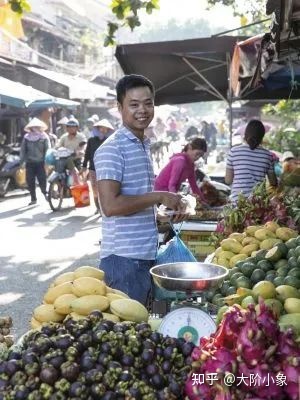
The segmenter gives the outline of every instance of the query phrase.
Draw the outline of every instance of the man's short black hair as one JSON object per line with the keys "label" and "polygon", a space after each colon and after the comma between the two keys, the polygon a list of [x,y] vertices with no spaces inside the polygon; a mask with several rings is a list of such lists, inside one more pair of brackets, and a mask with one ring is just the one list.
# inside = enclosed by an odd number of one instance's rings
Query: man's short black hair
{"label": "man's short black hair", "polygon": [[131,89],[139,87],[144,87],[144,86],[148,87],[153,95],[154,97],[155,91],[154,86],[152,82],[148,79],[142,75],[130,74],[131,75],[126,75],[119,80],[116,86],[117,98],[117,100],[121,105],[125,96],[126,96],[126,92]]}

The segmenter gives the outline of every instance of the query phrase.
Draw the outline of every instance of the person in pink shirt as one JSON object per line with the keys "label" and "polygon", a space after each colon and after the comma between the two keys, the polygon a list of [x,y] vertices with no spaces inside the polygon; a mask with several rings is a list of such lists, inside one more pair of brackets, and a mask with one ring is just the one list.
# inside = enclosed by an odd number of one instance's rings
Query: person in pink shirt
{"label": "person in pink shirt", "polygon": [[174,154],[166,166],[161,171],[155,180],[154,189],[156,191],[165,191],[177,193],[179,190],[182,183],[187,179],[190,185],[192,192],[197,195],[203,200],[203,196],[201,191],[196,182],[195,171],[195,162],[207,152],[207,144],[205,139],[201,138],[195,138],[193,141],[186,145],[181,153]]}

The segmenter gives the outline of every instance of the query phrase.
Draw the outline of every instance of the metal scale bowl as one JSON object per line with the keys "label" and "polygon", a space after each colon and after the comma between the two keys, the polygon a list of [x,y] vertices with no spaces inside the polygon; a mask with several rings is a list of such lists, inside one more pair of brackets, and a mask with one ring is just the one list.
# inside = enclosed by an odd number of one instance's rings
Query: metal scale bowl
{"label": "metal scale bowl", "polygon": [[[152,267],[150,271],[154,282],[159,288],[176,293],[181,300],[183,294],[188,299],[205,295],[206,291],[220,287],[228,274],[228,270],[221,266],[213,264],[196,262],[179,262],[159,265]],[[201,336],[208,336],[216,330],[216,326],[214,321],[207,311],[204,311],[200,305],[201,299],[199,305],[195,307],[192,302],[182,302],[176,305],[175,309],[167,314],[162,320],[158,330],[163,334],[174,337],[182,337],[198,346]]]}

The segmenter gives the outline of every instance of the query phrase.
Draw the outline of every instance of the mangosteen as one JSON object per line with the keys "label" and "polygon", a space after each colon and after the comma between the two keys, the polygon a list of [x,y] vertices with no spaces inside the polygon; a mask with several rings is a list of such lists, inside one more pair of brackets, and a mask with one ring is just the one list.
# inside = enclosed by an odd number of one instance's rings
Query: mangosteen
{"label": "mangosteen", "polygon": [[87,383],[91,384],[93,383],[97,383],[101,382],[103,374],[98,370],[96,368],[88,370],[85,374],[85,376]]}
{"label": "mangosteen", "polygon": [[151,349],[147,349],[143,350],[143,351],[141,355],[141,358],[144,363],[147,364],[151,363],[153,360],[155,355],[153,350]]}
{"label": "mangosteen", "polygon": [[130,371],[123,371],[119,378],[120,382],[128,382],[133,380],[133,377],[131,373],[128,372]]}
{"label": "mangosteen", "polygon": [[127,330],[127,326],[125,324],[116,322],[113,328],[114,333],[115,332],[119,332],[123,333]]}
{"label": "mangosteen", "polygon": [[128,367],[126,366],[131,366],[133,365],[135,360],[133,356],[130,354],[124,354],[121,358],[121,363],[122,365]]}
{"label": "mangosteen", "polygon": [[106,369],[102,364],[96,363],[95,365],[95,369],[103,374],[105,373]]}
{"label": "mangosteen", "polygon": [[36,354],[31,351],[27,352],[28,351],[24,352],[22,356],[22,360],[25,365],[27,364],[31,364],[35,362],[37,362],[38,364],[39,360],[37,354]]}
{"label": "mangosteen", "polygon": [[79,349],[77,343],[72,343],[74,344],[65,351],[65,355],[66,359],[71,361],[76,359],[79,355],[80,354]]}
{"label": "mangosteen", "polygon": [[172,363],[168,360],[164,360],[161,365],[162,371],[167,374],[168,373],[171,371],[172,367]]}
{"label": "mangosteen", "polygon": [[5,363],[5,372],[9,377],[11,376],[21,368],[21,364],[20,361],[16,360],[10,360]]}
{"label": "mangosteen", "polygon": [[14,398],[16,400],[28,400],[29,390],[25,385],[21,385],[17,387],[15,391]]}
{"label": "mangosteen", "polygon": [[63,378],[60,378],[60,379],[56,381],[55,386],[54,384],[56,391],[58,391],[64,393],[68,393],[70,387],[70,383],[67,379]]}
{"label": "mangosteen", "polygon": [[64,393],[60,392],[55,392],[57,393],[52,394],[50,398],[48,399],[51,400],[66,400],[67,398]]}
{"label": "mangosteen", "polygon": [[10,383],[12,386],[23,385],[25,384],[27,380],[27,376],[25,372],[21,371],[17,371],[10,379]]}
{"label": "mangosteen", "polygon": [[102,321],[103,317],[103,315],[101,311],[95,310],[91,312],[88,316],[88,317],[94,325],[98,322]]}
{"label": "mangosteen", "polygon": [[51,365],[46,366],[48,367],[43,367],[41,371],[39,376],[41,381],[50,385],[53,386],[56,381],[58,378],[58,373],[56,369]]}
{"label": "mangosteen", "polygon": [[50,337],[51,336],[56,333],[57,327],[55,324],[50,324],[52,323],[45,325],[43,325],[41,329],[41,333],[45,334]]}
{"label": "mangosteen", "polygon": [[62,377],[67,379],[70,382],[74,382],[77,378],[80,371],[79,365],[77,363],[69,361],[67,361],[61,365],[61,373]]}
{"label": "mangosteen", "polygon": [[112,391],[106,391],[106,392],[101,398],[101,400],[117,400],[117,394]]}
{"label": "mangosteen", "polygon": [[64,357],[62,355],[54,357],[49,360],[49,364],[50,364],[55,368],[59,368],[65,361],[65,357]]}
{"label": "mangosteen", "polygon": [[149,377],[156,375],[154,374],[158,374],[159,370],[158,366],[155,364],[151,364],[147,365],[147,366],[145,370],[148,376],[151,376]]}
{"label": "mangosteen", "polygon": [[95,383],[91,385],[90,390],[91,394],[93,399],[97,400],[101,398],[102,399],[101,395],[102,397],[105,394],[106,390],[105,386],[101,383]]}
{"label": "mangosteen", "polygon": [[113,330],[113,328],[115,324],[113,321],[107,320],[103,320],[99,325],[98,329],[99,328],[105,330],[108,332],[112,330]]}
{"label": "mangosteen", "polygon": [[88,349],[87,348],[92,345],[93,339],[92,341],[92,336],[91,334],[86,332],[87,333],[84,333],[77,338],[77,342],[82,345],[83,350],[84,349]]}
{"label": "mangosteen", "polygon": [[140,389],[136,388],[133,388],[133,387],[129,389],[129,392],[133,399],[138,400],[142,400],[142,395]]}
{"label": "mangosteen", "polygon": [[182,389],[180,385],[177,382],[173,381],[169,384],[169,386],[168,387],[171,393],[177,396],[178,397],[180,397],[182,393]]}
{"label": "mangosteen", "polygon": [[65,350],[69,348],[72,345],[73,341],[72,337],[68,334],[67,335],[63,335],[58,337],[55,342],[55,343],[56,348],[63,350]]}
{"label": "mangosteen", "polygon": [[187,342],[183,343],[181,347],[181,351],[184,356],[190,356],[195,346],[193,342]]}
{"label": "mangosteen", "polygon": [[28,376],[31,375],[37,375],[39,373],[40,369],[40,364],[36,362],[28,364],[27,363],[24,367],[24,370]]}
{"label": "mangosteen", "polygon": [[163,357],[163,349],[160,347],[156,347],[155,351],[157,356],[161,357],[162,355]]}
{"label": "mangosteen", "polygon": [[103,353],[107,354],[111,354],[112,350],[112,347],[110,343],[109,342],[105,342],[101,344],[100,351]]}
{"label": "mangosteen", "polygon": [[9,383],[8,379],[6,379],[0,378],[0,393],[7,387]]}
{"label": "mangosteen", "polygon": [[101,353],[98,358],[97,361],[99,363],[103,365],[103,366],[107,366],[110,361],[112,360],[112,356],[104,353]]}
{"label": "mangosteen", "polygon": [[80,397],[84,395],[86,393],[87,389],[85,385],[84,385],[80,382],[73,382],[70,387],[69,392],[69,396],[78,397],[76,396]]}
{"label": "mangosteen", "polygon": [[22,356],[21,352],[17,351],[11,351],[8,356],[8,360],[19,360],[23,357]]}
{"label": "mangosteen", "polygon": [[174,347],[170,346],[166,347],[163,351],[163,357],[168,360],[171,359],[174,353],[173,354],[174,350]]}
{"label": "mangosteen", "polygon": [[164,346],[168,346],[177,347],[178,341],[178,339],[171,337],[168,336],[164,338],[163,343],[164,341]]}
{"label": "mangosteen", "polygon": [[80,369],[83,371],[88,371],[94,368],[95,364],[94,360],[89,356],[84,356],[86,357],[81,357],[80,364]]}
{"label": "mangosteen", "polygon": [[164,388],[165,384],[165,380],[163,376],[157,373],[151,377],[150,381],[152,385],[155,389],[160,389]]}
{"label": "mangosteen", "polygon": [[160,343],[162,338],[162,335],[158,332],[152,332],[150,336],[149,337],[150,340],[156,344]]}

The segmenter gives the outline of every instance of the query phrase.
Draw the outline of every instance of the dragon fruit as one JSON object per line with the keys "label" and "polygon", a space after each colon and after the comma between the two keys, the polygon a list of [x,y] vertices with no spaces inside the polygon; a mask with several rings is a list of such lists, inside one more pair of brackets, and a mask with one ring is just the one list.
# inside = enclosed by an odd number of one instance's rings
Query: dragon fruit
{"label": "dragon fruit", "polygon": [[[300,374],[300,346],[296,341],[292,330],[280,333],[276,317],[261,299],[259,310],[256,311],[253,305],[249,305],[248,309],[244,310],[236,306],[231,307],[226,313],[216,332],[209,337],[201,338],[199,347],[195,347],[192,354],[193,361],[192,365],[194,374],[201,374],[203,378],[202,384],[193,385],[192,373],[186,383],[185,392],[188,399],[195,400],[299,400]],[[225,377],[228,372],[236,378],[231,386],[226,384]],[[209,374],[217,378],[209,381]]]}
{"label": "dragon fruit", "polygon": [[300,380],[300,366],[293,366],[289,364],[285,366],[283,370],[283,374],[286,378],[286,385],[284,386],[284,390],[291,400],[299,400],[300,392],[299,394]]}

